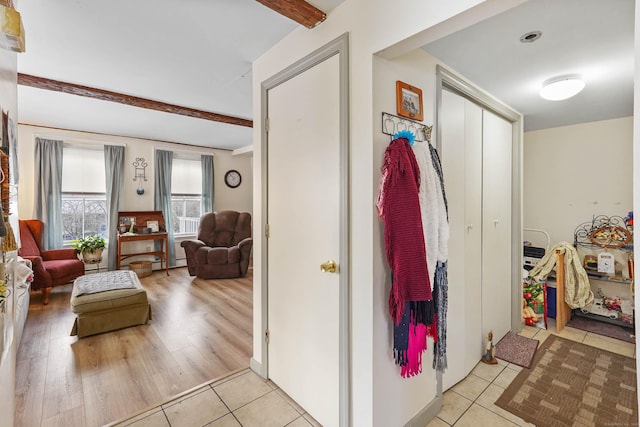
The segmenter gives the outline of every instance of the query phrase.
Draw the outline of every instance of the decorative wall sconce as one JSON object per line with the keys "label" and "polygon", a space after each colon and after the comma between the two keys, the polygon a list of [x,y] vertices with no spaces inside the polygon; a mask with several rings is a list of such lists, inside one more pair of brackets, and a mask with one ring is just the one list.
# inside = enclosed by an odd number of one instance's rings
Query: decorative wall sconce
{"label": "decorative wall sconce", "polygon": [[138,195],[144,195],[144,190],[142,186],[142,180],[147,181],[146,174],[146,168],[148,165],[144,158],[136,158],[133,163],[134,169],[134,176],[133,181],[138,181],[139,185],[136,191]]}

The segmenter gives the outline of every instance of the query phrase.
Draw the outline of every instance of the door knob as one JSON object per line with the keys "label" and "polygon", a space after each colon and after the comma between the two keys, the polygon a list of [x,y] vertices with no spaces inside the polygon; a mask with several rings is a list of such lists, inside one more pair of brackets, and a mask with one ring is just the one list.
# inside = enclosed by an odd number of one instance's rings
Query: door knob
{"label": "door knob", "polygon": [[334,273],[337,271],[337,267],[338,267],[335,261],[333,260],[328,260],[328,261],[320,265],[320,268],[322,272]]}

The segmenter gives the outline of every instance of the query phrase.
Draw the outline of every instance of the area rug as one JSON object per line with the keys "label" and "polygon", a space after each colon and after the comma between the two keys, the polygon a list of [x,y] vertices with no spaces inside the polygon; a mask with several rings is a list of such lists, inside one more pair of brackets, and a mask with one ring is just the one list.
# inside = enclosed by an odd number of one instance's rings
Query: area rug
{"label": "area rug", "polygon": [[634,359],[555,336],[550,334],[538,350],[530,370],[522,370],[494,404],[537,426],[561,427],[566,426],[626,426],[637,425],[638,419],[636,380],[636,364]]}
{"label": "area rug", "polygon": [[496,345],[494,351],[494,356],[503,360],[526,368],[530,367],[536,351],[539,341],[534,339],[529,338],[518,335],[511,332],[508,332]]}
{"label": "area rug", "polygon": [[620,326],[598,321],[583,317],[577,316],[573,316],[573,318],[565,325],[597,334],[622,340],[631,343],[635,343],[634,328],[627,328]]}

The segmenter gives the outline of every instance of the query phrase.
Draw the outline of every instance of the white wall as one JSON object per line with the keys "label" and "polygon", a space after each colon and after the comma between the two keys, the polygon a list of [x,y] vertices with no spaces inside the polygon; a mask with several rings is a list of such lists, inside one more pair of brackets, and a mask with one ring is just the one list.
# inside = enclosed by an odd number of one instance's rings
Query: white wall
{"label": "white wall", "polygon": [[[524,134],[524,172],[523,223],[525,228],[542,229],[550,233],[552,245],[560,241],[573,242],[574,229],[581,223],[590,221],[594,215],[616,215],[624,217],[633,207],[633,181],[632,177],[633,161],[633,117],[622,118],[528,132]],[[524,238],[539,245],[538,236],[525,231]]]}
{"label": "white wall", "polygon": [[[90,145],[101,145],[116,144],[125,145],[123,200],[120,210],[154,210],[154,149],[214,155],[214,175],[215,209],[220,210],[228,209],[252,212],[252,159],[251,155],[239,156],[232,156],[231,151],[210,149],[157,141],[46,128],[28,125],[18,125],[18,157],[20,177],[18,192],[18,207],[21,219],[33,218],[34,192],[34,172],[35,138],[37,136]],[[146,171],[147,181],[143,183],[144,195],[137,195],[138,181],[133,181],[134,173],[133,161],[139,157],[143,157],[148,164]],[[242,184],[233,190],[224,184],[224,174],[230,169],[237,169],[242,175]],[[176,257],[180,259],[184,258],[184,251],[177,242],[176,247]],[[142,242],[140,247],[131,247],[132,251],[144,250],[143,246],[149,243]],[[107,257],[105,253],[101,267],[106,267]],[[201,182],[193,183],[200,188]],[[159,263],[153,267],[159,269]],[[176,265],[185,265],[180,262]]]}
{"label": "white wall", "polygon": [[[14,305],[12,302],[16,293],[12,291],[7,300],[8,308],[4,321],[9,334],[4,337],[6,350],[3,355],[0,350],[0,402],[2,402],[3,413],[0,419],[0,427],[11,427],[14,423],[15,393],[15,365],[16,361],[15,332],[13,328]],[[0,109],[7,113],[9,117],[14,123],[18,123],[17,108],[17,58],[15,53],[0,48]],[[17,213],[12,211],[12,222],[13,230],[17,230],[15,218]],[[5,330],[0,330],[0,334],[5,334]]]}
{"label": "white wall", "polygon": [[[386,278],[377,276],[382,272],[376,265],[383,259],[381,242],[373,239],[379,232],[379,224],[374,213],[374,201],[380,163],[373,140],[379,136],[379,117],[372,108],[374,94],[389,89],[373,86],[373,54],[419,33],[473,7],[478,6],[465,16],[465,25],[470,25],[491,15],[519,4],[520,0],[489,1],[475,0],[461,0],[454,2],[443,2],[436,0],[347,0],[329,14],[326,21],[313,30],[299,28],[253,63],[254,121],[262,124],[260,91],[262,82],[344,33],[350,34],[350,140],[351,147],[350,184],[351,296],[351,335],[352,425],[357,426],[402,425],[413,417],[421,407],[412,397],[425,392],[420,381],[406,380],[389,386],[387,379],[398,373],[393,363],[381,363],[374,351],[390,352],[390,344],[383,349],[375,347],[380,343],[374,336],[388,333],[388,329],[378,330],[388,316],[384,307],[376,304]],[[258,363],[262,363],[263,336],[262,332],[265,328],[261,321],[262,281],[262,233],[254,233],[254,358]],[[258,159],[262,158],[261,128],[257,125],[254,129],[254,227],[263,226],[262,164]],[[419,46],[415,40],[408,40],[408,45]],[[383,416],[384,420],[374,419],[374,413]],[[482,8],[485,3],[492,7]]]}
{"label": "white wall", "polygon": [[[640,183],[640,86],[637,75],[634,79],[634,114],[633,125],[634,129],[633,134],[633,183]],[[635,50],[635,70],[640,70],[640,25],[636,24],[640,22],[640,2],[636,1],[635,6],[635,36],[634,40]],[[633,201],[634,212],[640,212],[640,186],[634,184],[633,189],[634,203]],[[635,311],[640,313],[640,293],[635,293]],[[634,251],[634,259],[640,259],[640,244]],[[637,390],[640,389],[640,374],[636,376]],[[640,349],[640,340],[636,340],[636,356]],[[638,326],[636,326],[636,337],[638,334]],[[638,397],[640,407],[640,394]]]}
{"label": "white wall", "polygon": [[[374,208],[372,213],[374,217],[373,240],[374,244],[373,281],[374,336],[373,341],[373,370],[375,374],[373,380],[374,401],[381,402],[392,396],[408,392],[402,403],[398,402],[395,411],[390,411],[382,405],[374,405],[373,416],[376,424],[383,426],[399,425],[399,414],[415,414],[433,399],[436,393],[436,385],[435,372],[432,368],[433,348],[432,340],[428,339],[428,348],[423,357],[423,374],[409,379],[401,378],[390,351],[393,341],[393,322],[388,313],[388,303],[390,284],[390,273],[385,254],[383,226]],[[376,89],[373,95],[373,122],[375,129],[373,137],[374,146],[373,159],[374,168],[373,193],[377,194],[381,167],[385,150],[392,138],[381,132],[381,112],[396,114],[396,80],[400,80],[423,90],[424,123],[429,126],[435,122],[435,76],[436,60],[420,49],[391,62],[378,57],[373,57],[373,85]],[[450,324],[456,319],[449,319]]]}

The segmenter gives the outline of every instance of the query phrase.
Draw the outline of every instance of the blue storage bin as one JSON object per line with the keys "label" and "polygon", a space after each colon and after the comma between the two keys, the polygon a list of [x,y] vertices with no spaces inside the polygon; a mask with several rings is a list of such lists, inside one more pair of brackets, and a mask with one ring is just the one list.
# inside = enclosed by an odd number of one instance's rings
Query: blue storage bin
{"label": "blue storage bin", "polygon": [[547,314],[549,318],[556,318],[556,288],[554,287],[547,286]]}

